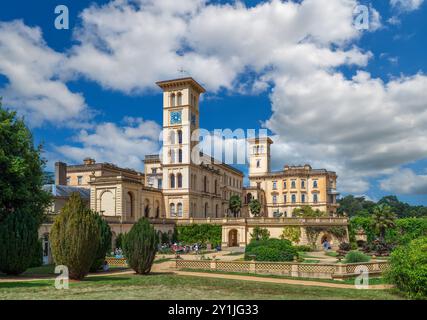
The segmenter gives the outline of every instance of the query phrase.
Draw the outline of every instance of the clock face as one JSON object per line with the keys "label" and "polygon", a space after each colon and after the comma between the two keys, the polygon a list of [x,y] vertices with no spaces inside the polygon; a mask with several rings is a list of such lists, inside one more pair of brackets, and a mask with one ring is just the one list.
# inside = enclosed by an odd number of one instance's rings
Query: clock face
{"label": "clock face", "polygon": [[181,123],[181,111],[174,111],[170,113],[170,123],[173,124],[177,124]]}

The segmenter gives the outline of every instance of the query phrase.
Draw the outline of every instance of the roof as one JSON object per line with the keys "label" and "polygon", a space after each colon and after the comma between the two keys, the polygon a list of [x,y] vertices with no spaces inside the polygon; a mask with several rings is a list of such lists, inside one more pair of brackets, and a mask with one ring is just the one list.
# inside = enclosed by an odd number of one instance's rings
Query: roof
{"label": "roof", "polygon": [[76,193],[77,191],[81,197],[82,198],[88,200],[90,199],[90,189],[78,187],[61,185],[49,184],[43,186],[43,190],[50,193],[52,196],[57,197],[70,197],[72,193]]}
{"label": "roof", "polygon": [[171,89],[175,88],[179,86],[190,85],[194,87],[199,93],[203,93],[207,91],[195,80],[191,77],[186,77],[184,78],[180,78],[168,80],[160,81],[156,82],[156,83],[160,88],[165,89]]}

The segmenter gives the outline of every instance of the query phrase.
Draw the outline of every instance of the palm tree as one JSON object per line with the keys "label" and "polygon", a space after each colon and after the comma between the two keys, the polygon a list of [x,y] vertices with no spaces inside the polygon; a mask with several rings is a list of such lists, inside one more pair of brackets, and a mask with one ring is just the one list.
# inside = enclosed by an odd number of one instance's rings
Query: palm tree
{"label": "palm tree", "polygon": [[236,195],[234,195],[230,197],[229,202],[229,208],[232,213],[233,213],[234,217],[238,217],[237,216],[241,209],[242,205],[241,199],[240,196]]}
{"label": "palm tree", "polygon": [[256,199],[252,199],[249,204],[249,207],[252,214],[256,217],[258,217],[260,213],[261,209],[261,205],[260,201]]}
{"label": "palm tree", "polygon": [[382,204],[380,205],[379,205],[374,208],[372,217],[373,219],[372,226],[373,226],[375,230],[377,230],[379,234],[380,240],[384,241],[386,229],[391,228],[395,226],[395,222],[394,221],[397,217],[395,213],[393,213],[391,207],[387,205],[383,204]]}

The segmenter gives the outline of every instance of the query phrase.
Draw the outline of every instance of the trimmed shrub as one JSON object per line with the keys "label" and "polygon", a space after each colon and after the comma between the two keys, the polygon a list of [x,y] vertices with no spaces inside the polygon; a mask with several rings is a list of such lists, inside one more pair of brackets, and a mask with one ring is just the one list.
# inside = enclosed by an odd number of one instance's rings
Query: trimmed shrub
{"label": "trimmed shrub", "polygon": [[413,299],[427,299],[427,237],[423,237],[418,239],[413,240],[407,245],[397,247],[392,253],[389,261],[390,263],[390,268],[386,273],[386,278],[402,292],[409,297]]}
{"label": "trimmed shrub", "polygon": [[152,265],[158,248],[159,241],[159,237],[158,233],[146,218],[141,218],[124,237],[123,246],[124,254],[130,267],[138,274],[148,274],[151,270]]}
{"label": "trimmed shrub", "polygon": [[29,268],[41,264],[42,251],[40,242],[38,238],[38,227],[39,225],[34,216],[22,211],[16,211],[7,216],[0,225],[0,271],[12,275],[19,275]]}
{"label": "trimmed shrub", "polygon": [[246,246],[245,253],[245,260],[252,260],[255,258],[256,261],[292,261],[297,256],[297,252],[296,248],[292,246],[292,244],[289,240],[273,239],[266,240],[255,240],[251,241],[249,245]]}
{"label": "trimmed shrub", "polygon": [[353,263],[366,262],[370,261],[370,257],[359,251],[354,250],[349,252],[348,252],[345,257],[345,262],[348,263]]}
{"label": "trimmed shrub", "polygon": [[52,227],[50,236],[52,253],[54,260],[57,265],[64,265],[68,267],[70,279],[81,280],[87,275],[97,255],[100,243],[100,229],[98,215],[87,207],[78,193],[73,193],[68,201],[62,209],[60,214],[55,220]]}
{"label": "trimmed shrub", "polygon": [[100,216],[96,214],[96,218],[98,222],[100,231],[99,246],[95,259],[91,267],[90,271],[95,272],[101,268],[105,260],[106,255],[111,251],[112,233],[110,228],[107,222]]}

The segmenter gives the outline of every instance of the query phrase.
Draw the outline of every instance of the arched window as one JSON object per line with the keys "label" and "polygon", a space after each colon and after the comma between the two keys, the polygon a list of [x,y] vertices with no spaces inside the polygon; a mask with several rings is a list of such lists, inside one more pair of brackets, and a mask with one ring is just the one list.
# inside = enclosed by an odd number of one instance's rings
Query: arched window
{"label": "arched window", "polygon": [[133,201],[133,197],[131,192],[128,192],[126,195],[126,212],[129,217],[133,217],[134,215]]}
{"label": "arched window", "polygon": [[175,163],[175,150],[171,149],[170,152],[170,163]]}
{"label": "arched window", "polygon": [[171,96],[171,104],[172,108],[174,106],[176,106],[176,97],[174,93],[172,93]]}
{"label": "arched window", "polygon": [[318,195],[319,194],[315,193],[313,195],[313,202],[316,203],[318,202]]}
{"label": "arched window", "polygon": [[177,175],[177,184],[178,188],[182,188],[182,175],[183,174],[179,173]]}
{"label": "arched window", "polygon": [[176,175],[172,174],[170,176],[170,188],[175,188],[175,176]]}
{"label": "arched window", "polygon": [[291,188],[296,188],[296,182],[297,181],[293,180],[291,182]]}
{"label": "arched window", "polygon": [[100,209],[102,215],[109,216],[114,216],[116,213],[116,204],[114,194],[110,191],[109,190],[102,193],[100,201],[101,202]]}
{"label": "arched window", "polygon": [[176,215],[175,210],[175,205],[176,204],[172,203],[170,205],[170,214],[171,216],[175,216]]}
{"label": "arched window", "polygon": [[204,212],[204,216],[207,217],[208,217],[208,203],[205,203]]}
{"label": "arched window", "polygon": [[183,143],[183,137],[182,130],[178,130],[177,134],[178,136],[178,143],[181,144]]}
{"label": "arched window", "polygon": [[178,152],[178,162],[181,163],[182,163],[183,159],[183,153],[182,149],[179,149]]}
{"label": "arched window", "polygon": [[306,198],[304,193],[303,195],[302,193],[301,198],[301,202],[304,203],[305,203]]}
{"label": "arched window", "polygon": [[291,197],[292,203],[296,203],[296,195],[294,194],[293,193]]}
{"label": "arched window", "polygon": [[182,94],[180,91],[177,95],[177,105],[180,106],[182,105]]}
{"label": "arched window", "polygon": [[170,144],[175,144],[175,132],[174,130],[170,130],[169,133],[169,138]]}
{"label": "arched window", "polygon": [[182,217],[183,215],[183,207],[182,203],[178,203],[177,206],[177,215],[178,217]]}

